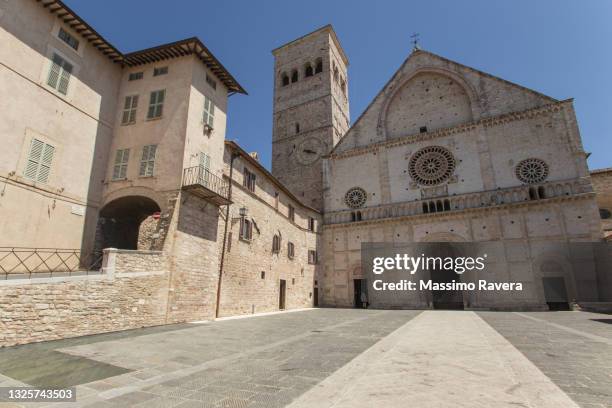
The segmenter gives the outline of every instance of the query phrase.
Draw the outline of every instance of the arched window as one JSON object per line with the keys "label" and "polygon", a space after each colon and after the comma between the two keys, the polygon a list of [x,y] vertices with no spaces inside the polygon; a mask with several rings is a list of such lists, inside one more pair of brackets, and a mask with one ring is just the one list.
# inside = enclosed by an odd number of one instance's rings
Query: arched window
{"label": "arched window", "polygon": [[298,72],[297,70],[293,70],[291,76],[291,82],[294,83],[298,81]]}
{"label": "arched window", "polygon": [[356,214],[355,212],[351,212],[351,222],[355,222],[356,220]]}
{"label": "arched window", "polygon": [[299,123],[295,123],[295,132],[297,135],[300,131],[300,125]]}
{"label": "arched window", "polygon": [[422,209],[423,213],[428,213],[429,211],[429,209],[427,203],[423,203],[422,205]]}
{"label": "arched window", "polygon": [[451,207],[450,209],[450,201],[447,199],[445,199],[444,202],[444,210],[446,211],[450,211]]}
{"label": "arched window", "polygon": [[534,187],[530,187],[529,190],[529,199],[532,200],[537,200],[537,193],[535,188]]}
{"label": "arched window", "polygon": [[436,204],[436,210],[441,212],[442,210],[443,212],[443,205],[441,201],[437,201]]}
{"label": "arched window", "polygon": [[309,77],[313,76],[313,68],[311,64],[309,63],[307,63],[305,67],[305,69],[304,73],[305,77]]}
{"label": "arched window", "polygon": [[338,82],[339,73],[337,67],[334,67],[334,81],[337,82]]}
{"label": "arched window", "polygon": [[431,213],[435,213],[436,211],[436,207],[434,202],[432,201],[433,202],[429,202],[429,212]]}
{"label": "arched window", "polygon": [[315,74],[321,73],[323,69],[323,63],[321,58],[318,58],[315,62]]}
{"label": "arched window", "polygon": [[340,80],[340,87],[342,92],[346,97],[346,84],[344,79],[342,77]]}
{"label": "arched window", "polygon": [[280,237],[277,233],[273,238],[272,248],[272,252],[275,253],[279,253],[280,251]]}
{"label": "arched window", "polygon": [[539,186],[541,187],[538,187],[538,193],[539,199],[543,199],[546,198],[545,188],[543,186]]}
{"label": "arched window", "polygon": [[362,215],[360,211],[357,211],[356,214],[356,221],[361,221],[362,219]]}
{"label": "arched window", "polygon": [[283,73],[281,78],[282,86],[287,86],[289,83],[289,78],[287,74],[285,73]]}

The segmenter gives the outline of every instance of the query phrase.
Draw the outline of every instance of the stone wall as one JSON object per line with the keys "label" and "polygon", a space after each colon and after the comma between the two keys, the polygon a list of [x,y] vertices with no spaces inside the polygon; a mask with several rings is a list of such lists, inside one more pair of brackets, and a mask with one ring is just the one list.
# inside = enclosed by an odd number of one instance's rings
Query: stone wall
{"label": "stone wall", "polygon": [[80,276],[0,281],[0,346],[5,346],[57,339],[164,324],[168,322],[167,311],[168,275],[162,270],[167,269],[165,256],[159,252],[106,250],[103,274]]}
{"label": "stone wall", "polygon": [[605,237],[608,239],[612,239],[612,169],[599,169],[591,172],[591,181],[596,194],[596,198],[600,211],[603,232]]}

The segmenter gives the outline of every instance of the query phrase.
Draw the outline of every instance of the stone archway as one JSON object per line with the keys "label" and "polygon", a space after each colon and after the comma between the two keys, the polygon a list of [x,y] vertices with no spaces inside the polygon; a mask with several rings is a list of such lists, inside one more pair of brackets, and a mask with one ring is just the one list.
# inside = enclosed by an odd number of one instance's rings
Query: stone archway
{"label": "stone archway", "polygon": [[109,202],[101,209],[98,227],[97,248],[113,248],[134,250],[139,249],[149,249],[146,241],[151,240],[152,236],[156,229],[157,219],[161,210],[158,204],[150,198],[143,196],[134,195],[132,196],[124,196]]}

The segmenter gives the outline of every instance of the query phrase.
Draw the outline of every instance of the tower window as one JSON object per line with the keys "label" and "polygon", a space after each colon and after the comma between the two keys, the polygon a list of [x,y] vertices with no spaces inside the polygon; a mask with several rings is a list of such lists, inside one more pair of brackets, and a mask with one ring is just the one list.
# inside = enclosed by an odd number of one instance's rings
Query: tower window
{"label": "tower window", "polygon": [[422,128],[421,126],[419,130],[420,132],[421,133],[426,133],[428,131],[426,126],[422,126]]}
{"label": "tower window", "polygon": [[297,123],[295,125],[295,132],[297,135],[300,131],[300,125],[301,124]]}
{"label": "tower window", "polygon": [[321,73],[323,69],[323,63],[321,58],[318,58],[315,63],[316,65],[315,70],[315,74]]}
{"label": "tower window", "polygon": [[285,72],[284,74],[283,72],[281,82],[282,80],[282,86],[286,86],[289,85],[289,78]]}
{"label": "tower window", "polygon": [[298,81],[298,72],[297,70],[293,70],[291,76],[291,82],[294,83]]}
{"label": "tower window", "polygon": [[309,63],[308,63],[305,68],[305,77],[309,77],[313,76],[313,68],[311,64]]}
{"label": "tower window", "polygon": [[342,77],[340,80],[340,87],[343,94],[344,95],[346,96],[346,84],[344,79]]}

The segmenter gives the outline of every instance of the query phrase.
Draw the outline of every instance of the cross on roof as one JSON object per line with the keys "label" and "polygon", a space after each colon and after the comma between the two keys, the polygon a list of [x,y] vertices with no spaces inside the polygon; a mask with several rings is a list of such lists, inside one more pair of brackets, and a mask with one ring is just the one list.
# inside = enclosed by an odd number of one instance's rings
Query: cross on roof
{"label": "cross on roof", "polygon": [[419,44],[418,45],[420,34],[416,32],[409,37],[412,39],[413,47],[413,51],[418,50],[420,49]]}

